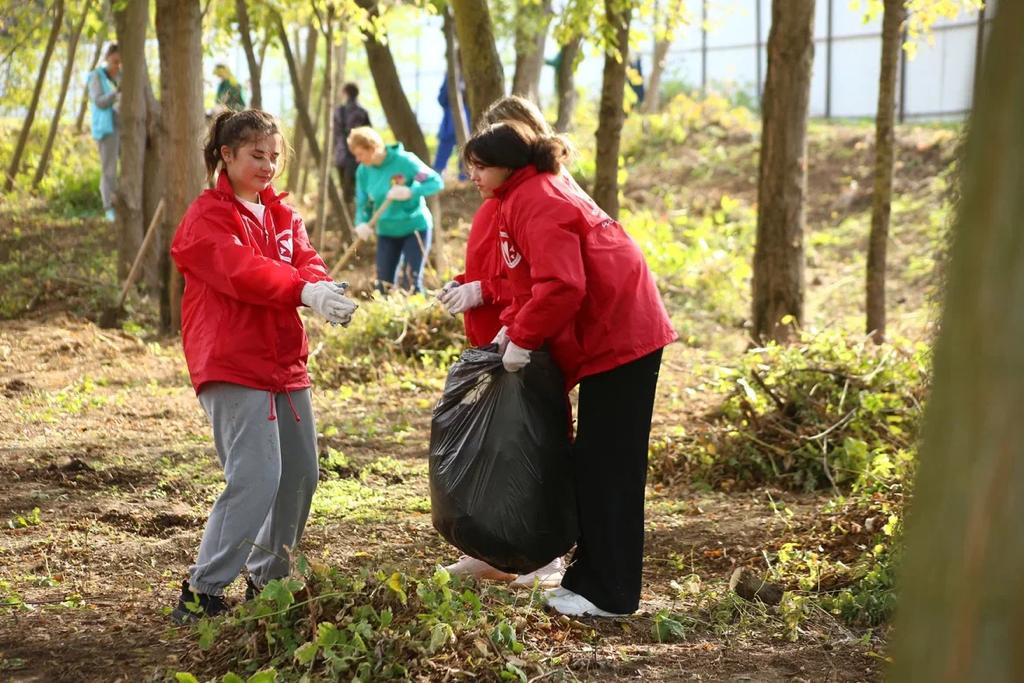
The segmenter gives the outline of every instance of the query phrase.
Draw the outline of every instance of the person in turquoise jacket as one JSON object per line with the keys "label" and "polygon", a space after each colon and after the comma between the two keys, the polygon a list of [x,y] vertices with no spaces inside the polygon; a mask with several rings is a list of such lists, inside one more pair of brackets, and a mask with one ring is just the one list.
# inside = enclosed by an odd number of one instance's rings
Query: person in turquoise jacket
{"label": "person in turquoise jacket", "polygon": [[[356,172],[356,231],[358,239],[371,239],[376,228],[377,244],[376,265],[378,290],[385,293],[395,286],[414,292],[422,291],[423,267],[431,241],[432,219],[424,198],[435,194],[443,188],[442,177],[416,156],[404,150],[401,144],[385,145],[379,134],[367,125],[352,130],[347,138],[348,146],[359,165]],[[371,218],[383,207],[374,227],[370,227]]]}
{"label": "person in turquoise jacket", "polygon": [[117,171],[119,152],[119,138],[117,128],[117,113],[120,91],[118,85],[118,78],[121,67],[121,57],[118,46],[115,42],[107,48],[105,55],[105,65],[101,66],[90,73],[87,85],[90,100],[92,104],[92,136],[97,142],[101,160],[101,172],[100,191],[106,218],[112,221],[114,217],[113,201],[117,186]]}

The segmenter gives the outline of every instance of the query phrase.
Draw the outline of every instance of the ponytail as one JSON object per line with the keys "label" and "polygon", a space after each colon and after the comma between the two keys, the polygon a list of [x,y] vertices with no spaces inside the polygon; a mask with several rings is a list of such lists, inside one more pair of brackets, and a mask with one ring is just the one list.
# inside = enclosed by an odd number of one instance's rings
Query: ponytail
{"label": "ponytail", "polygon": [[466,144],[462,155],[465,163],[491,167],[517,169],[533,164],[540,172],[558,174],[563,163],[567,162],[571,153],[571,148],[568,142],[560,135],[540,133],[520,121],[510,120],[481,128]]}
{"label": "ponytail", "polygon": [[235,113],[231,110],[226,110],[217,114],[210,126],[203,152],[204,161],[207,172],[207,181],[211,183],[222,159],[220,149],[224,125]]}

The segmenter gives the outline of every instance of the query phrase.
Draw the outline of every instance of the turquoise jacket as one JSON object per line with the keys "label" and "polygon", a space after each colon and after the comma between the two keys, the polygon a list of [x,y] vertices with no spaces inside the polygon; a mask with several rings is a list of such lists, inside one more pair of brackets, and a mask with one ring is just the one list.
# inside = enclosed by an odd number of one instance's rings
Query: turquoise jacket
{"label": "turquoise jacket", "polygon": [[441,176],[411,153],[405,151],[400,143],[386,146],[386,157],[380,166],[360,164],[356,172],[356,224],[368,223],[377,207],[382,205],[391,186],[393,176],[401,176],[403,184],[408,186],[412,192],[411,198],[403,201],[392,201],[377,222],[376,231],[379,236],[390,237],[403,237],[430,229],[432,225],[431,215],[423,198],[438,193],[443,187]]}
{"label": "turquoise jacket", "polygon": [[90,99],[92,103],[92,135],[97,141],[116,131],[114,102],[115,98],[115,87],[104,67],[99,67],[90,74],[88,86]]}

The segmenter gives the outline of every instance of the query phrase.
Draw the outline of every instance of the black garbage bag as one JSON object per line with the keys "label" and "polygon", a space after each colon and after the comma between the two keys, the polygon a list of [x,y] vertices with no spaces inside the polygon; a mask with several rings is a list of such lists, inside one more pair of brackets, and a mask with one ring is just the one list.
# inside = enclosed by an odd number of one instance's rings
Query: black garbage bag
{"label": "black garbage bag", "polygon": [[504,571],[519,574],[531,572],[568,551],[578,536],[576,504],[571,473],[568,412],[561,373],[547,351],[532,351],[531,361],[520,373],[505,372],[495,346],[466,350],[449,371],[444,392],[433,413],[429,462],[432,521],[443,537],[466,554],[481,559]]}

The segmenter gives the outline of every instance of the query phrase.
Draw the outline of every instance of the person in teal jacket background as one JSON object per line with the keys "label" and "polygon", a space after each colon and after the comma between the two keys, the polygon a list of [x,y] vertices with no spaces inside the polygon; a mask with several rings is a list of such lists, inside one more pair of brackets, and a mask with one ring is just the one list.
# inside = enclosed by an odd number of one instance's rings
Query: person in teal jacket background
{"label": "person in teal jacket background", "polygon": [[[369,239],[374,231],[369,225],[372,216],[387,200],[391,200],[375,224],[378,242],[376,255],[377,287],[383,294],[395,286],[415,292],[421,291],[423,268],[431,239],[432,219],[424,198],[440,191],[444,187],[440,175],[412,153],[405,151],[400,143],[386,146],[378,133],[369,126],[352,129],[347,139],[349,147],[359,164],[356,173],[356,231],[358,239]],[[399,273],[399,265],[404,257],[404,266]]]}
{"label": "person in teal jacket background", "polygon": [[118,85],[118,78],[121,67],[121,57],[117,43],[108,45],[105,55],[105,65],[101,66],[90,73],[87,84],[89,96],[92,106],[92,136],[97,141],[101,162],[101,172],[100,191],[107,220],[114,220],[114,197],[117,187],[117,173],[119,153],[119,137],[117,127],[117,113],[120,91]]}

